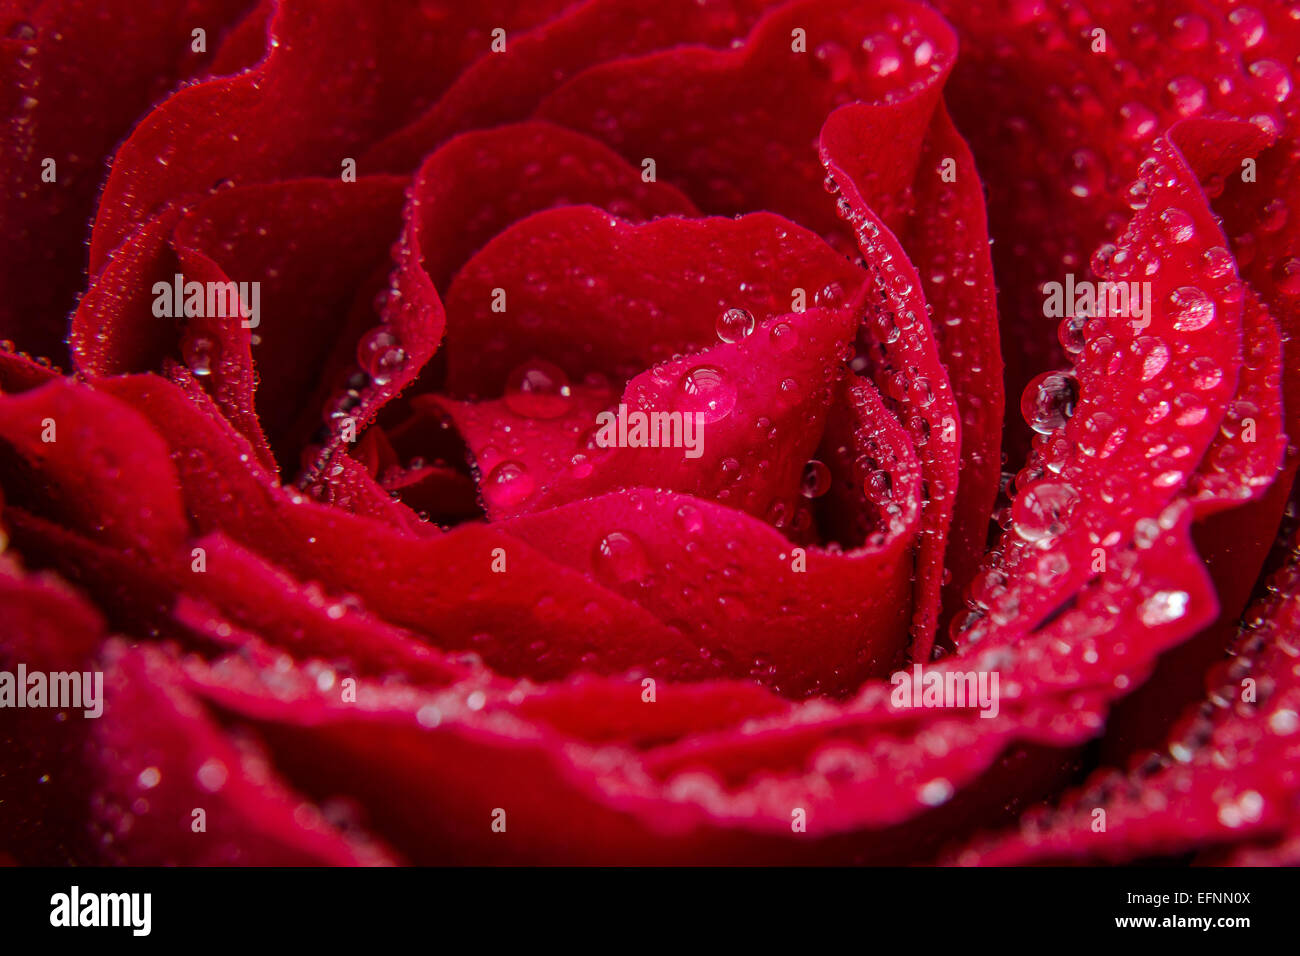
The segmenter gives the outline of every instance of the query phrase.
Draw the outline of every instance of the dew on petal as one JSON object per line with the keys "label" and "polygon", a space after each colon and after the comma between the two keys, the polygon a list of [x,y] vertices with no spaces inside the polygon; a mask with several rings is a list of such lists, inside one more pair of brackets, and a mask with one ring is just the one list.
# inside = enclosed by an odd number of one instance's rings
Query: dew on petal
{"label": "dew on petal", "polygon": [[1143,602],[1139,610],[1139,616],[1145,626],[1152,627],[1162,625],[1182,618],[1185,614],[1190,597],[1186,591],[1176,590],[1163,590],[1157,592]]}
{"label": "dew on petal", "polygon": [[619,584],[629,584],[643,581],[649,576],[651,569],[650,560],[640,539],[630,531],[614,530],[603,536],[596,544],[593,555],[593,564],[599,576]]}
{"label": "dew on petal", "polygon": [[539,359],[533,359],[516,367],[508,376],[505,395],[506,406],[513,412],[522,417],[545,420],[563,417],[570,407],[571,385],[568,377],[563,370],[553,363]]}
{"label": "dew on petal", "polygon": [[730,308],[720,314],[715,324],[715,330],[719,340],[725,343],[733,343],[746,338],[753,333],[755,326],[755,317],[745,309],[737,308]]}
{"label": "dew on petal", "polygon": [[1077,494],[1072,486],[1064,483],[1045,482],[1030,487],[1016,498],[1012,506],[1012,518],[1014,531],[1023,539],[1030,542],[1037,542],[1059,536],[1066,528],[1066,518],[1077,499]]}
{"label": "dew on petal", "polygon": [[370,375],[376,385],[385,385],[406,366],[407,356],[396,336],[386,328],[379,327],[372,330],[359,341],[357,349],[357,361],[361,368]]}
{"label": "dew on petal", "polygon": [[804,469],[801,484],[801,494],[807,498],[812,499],[824,496],[831,486],[831,476],[830,469],[821,461],[814,459],[807,462]]}
{"label": "dew on petal", "polygon": [[1026,423],[1038,434],[1050,434],[1064,425],[1072,415],[1079,395],[1077,380],[1071,374],[1064,372],[1049,372],[1041,374],[1031,381],[1022,394],[1021,411]]}
{"label": "dew on petal", "polygon": [[736,387],[729,380],[725,372],[713,366],[697,366],[684,374],[680,380],[678,406],[679,410],[701,414],[703,423],[714,423],[728,416],[735,407],[737,397]]}
{"label": "dew on petal", "polygon": [[1209,325],[1215,318],[1215,306],[1213,300],[1202,290],[1193,286],[1183,286],[1172,292],[1170,301],[1173,307],[1173,327],[1180,331],[1198,331]]}
{"label": "dew on petal", "polygon": [[535,489],[535,481],[525,465],[516,461],[509,460],[498,463],[490,472],[483,488],[484,498],[491,507],[508,510],[516,508],[531,496]]}

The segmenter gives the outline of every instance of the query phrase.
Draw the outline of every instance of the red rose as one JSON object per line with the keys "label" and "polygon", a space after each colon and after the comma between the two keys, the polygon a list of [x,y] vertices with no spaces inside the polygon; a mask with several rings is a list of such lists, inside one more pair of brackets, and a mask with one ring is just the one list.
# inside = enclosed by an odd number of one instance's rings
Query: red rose
{"label": "red rose", "polygon": [[1148,16],[1122,4],[718,0],[179,2],[152,8],[70,1],[7,7],[1,335],[17,344],[0,355],[0,540],[3,853],[21,863],[960,862],[1136,861],[1187,853],[1209,862],[1297,862],[1300,843],[1300,685],[1294,659],[1300,598],[1292,494],[1300,385],[1293,349],[1300,285],[1295,70],[1300,21],[1282,6],[1194,3]]}

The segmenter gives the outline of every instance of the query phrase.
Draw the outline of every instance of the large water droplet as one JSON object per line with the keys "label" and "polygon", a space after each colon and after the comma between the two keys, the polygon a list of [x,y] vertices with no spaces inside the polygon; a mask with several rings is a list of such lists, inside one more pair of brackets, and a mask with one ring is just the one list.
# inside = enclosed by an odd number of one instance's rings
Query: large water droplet
{"label": "large water droplet", "polygon": [[755,317],[746,310],[738,308],[730,308],[721,313],[716,321],[715,328],[718,338],[725,343],[733,343],[748,337],[755,329]]}
{"label": "large water droplet", "polygon": [[181,345],[182,358],[195,376],[205,377],[211,375],[220,354],[220,348],[216,340],[209,336],[201,334],[187,335],[183,339]]}
{"label": "large water droplet", "polygon": [[679,410],[702,414],[704,423],[713,423],[726,417],[734,408],[737,397],[735,386],[731,384],[722,370],[711,366],[697,366],[682,376],[679,389]]}
{"label": "large water droplet", "polygon": [[484,496],[490,506],[496,509],[513,510],[525,501],[535,491],[535,481],[524,464],[510,459],[496,465],[488,475],[483,491]]}
{"label": "large water droplet", "polygon": [[1184,210],[1174,207],[1170,207],[1161,212],[1159,218],[1167,237],[1174,243],[1181,243],[1190,240],[1195,232],[1193,218]]}
{"label": "large water droplet", "polygon": [[1197,331],[1209,325],[1215,319],[1215,306],[1213,300],[1199,288],[1191,286],[1177,288],[1171,295],[1170,301],[1174,308],[1173,327],[1181,331]]}
{"label": "large water droplet", "polygon": [[1266,26],[1266,21],[1264,17],[1258,10],[1248,7],[1241,7],[1234,10],[1227,16],[1235,31],[1238,39],[1242,46],[1248,48],[1256,46],[1262,40]]}
{"label": "large water droplet", "polygon": [[1013,528],[1021,538],[1032,543],[1059,536],[1066,528],[1066,517],[1077,499],[1077,494],[1072,486],[1064,483],[1044,482],[1027,489],[1014,500],[1012,507]]}
{"label": "large water droplet", "polygon": [[1285,101],[1292,93],[1292,79],[1286,68],[1280,63],[1274,60],[1260,60],[1249,64],[1248,71],[1252,77],[1254,87],[1262,94],[1280,103]]}
{"label": "large water droplet", "polygon": [[807,462],[804,469],[801,484],[801,494],[805,497],[811,499],[823,496],[830,488],[832,479],[829,468],[821,461],[814,459]]}
{"label": "large water droplet", "polygon": [[1153,134],[1156,130],[1158,123],[1158,118],[1148,107],[1138,102],[1130,102],[1120,107],[1120,131],[1125,138],[1134,141],[1143,139]]}
{"label": "large water droplet", "polygon": [[1184,616],[1190,596],[1184,591],[1158,591],[1145,601],[1138,611],[1143,624],[1152,627],[1178,620]]}
{"label": "large water droplet", "polygon": [[1193,76],[1183,75],[1170,80],[1166,87],[1166,96],[1173,109],[1185,118],[1197,115],[1204,109],[1207,99],[1207,92],[1204,84]]}
{"label": "large water droplet", "polygon": [[704,528],[704,519],[698,507],[685,503],[676,508],[675,520],[678,527],[687,534],[698,534]]}
{"label": "large water droplet", "polygon": [[564,416],[570,407],[571,389],[569,378],[560,367],[550,362],[535,358],[516,367],[507,378],[505,401],[508,408],[518,416],[536,419],[552,419]]}
{"label": "large water droplet", "polygon": [[1106,172],[1103,162],[1096,152],[1090,149],[1085,148],[1074,151],[1068,158],[1065,173],[1065,181],[1071,193],[1079,198],[1087,198],[1099,192],[1105,186]]}
{"label": "large water droplet", "polygon": [[1060,371],[1041,374],[1031,381],[1022,394],[1021,409],[1025,421],[1036,433],[1049,434],[1063,426],[1073,413],[1078,399],[1078,384],[1073,375]]}
{"label": "large water droplet", "polygon": [[876,469],[871,472],[864,481],[864,492],[868,500],[880,507],[892,501],[893,480],[889,472],[882,469]]}
{"label": "large water droplet", "polygon": [[407,358],[398,338],[385,327],[374,328],[362,338],[357,347],[357,361],[361,368],[366,371],[376,385],[385,385],[406,366]]}
{"label": "large water droplet", "polygon": [[629,531],[615,530],[603,536],[597,544],[593,554],[593,563],[599,577],[620,584],[629,584],[645,580],[650,575],[651,565],[643,544],[637,536]]}
{"label": "large water droplet", "polygon": [[1300,295],[1300,258],[1294,257],[1288,257],[1277,264],[1273,271],[1273,276],[1280,290],[1286,294],[1292,296]]}

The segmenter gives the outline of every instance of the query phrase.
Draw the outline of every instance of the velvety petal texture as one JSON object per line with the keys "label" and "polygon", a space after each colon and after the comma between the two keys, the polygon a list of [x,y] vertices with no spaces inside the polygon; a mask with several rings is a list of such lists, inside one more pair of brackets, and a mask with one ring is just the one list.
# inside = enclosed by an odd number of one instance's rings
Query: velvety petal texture
{"label": "velvety petal texture", "polygon": [[945,0],[162,0],[18,0],[0,4],[0,244],[0,863],[174,865],[1151,863],[1300,863],[1300,573],[1297,569],[1300,287],[1299,17],[1282,3]]}

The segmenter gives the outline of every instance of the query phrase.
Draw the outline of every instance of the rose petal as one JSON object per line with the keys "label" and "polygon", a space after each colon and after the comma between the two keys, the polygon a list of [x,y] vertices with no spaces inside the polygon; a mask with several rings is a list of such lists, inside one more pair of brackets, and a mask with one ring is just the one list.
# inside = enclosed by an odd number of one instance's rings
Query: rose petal
{"label": "rose petal", "polygon": [[[850,295],[861,280],[860,273],[812,234],[777,216],[761,212],[737,219],[661,220],[635,226],[587,206],[541,212],[517,223],[489,243],[460,270],[448,295],[448,392],[483,397],[503,394],[509,373],[521,363],[540,357],[555,363],[573,379],[593,371],[623,379],[678,353],[695,351],[717,340],[718,317],[729,308],[744,308],[760,319],[791,312],[791,303],[811,305],[812,293],[836,282]],[[497,289],[504,290],[504,312],[493,308],[502,298]]]}
{"label": "rose petal", "polygon": [[[344,159],[353,158],[372,140],[405,121],[448,86],[466,63],[489,52],[491,29],[520,30],[548,18],[565,0],[518,4],[510,0],[490,0],[469,6],[448,2],[419,5],[387,3],[385,16],[368,15],[368,3],[357,0],[330,0],[325,7],[281,4],[271,22],[270,54],[255,67],[236,76],[212,80],[179,91],[141,122],[117,153],[102,196],[91,244],[90,273],[101,271],[107,255],[161,204],[203,194],[215,184],[226,180],[241,185],[314,175],[338,175]],[[484,37],[481,48],[461,41],[473,27]],[[260,144],[255,151],[245,148],[249,141]]]}
{"label": "rose petal", "polygon": [[1098,774],[1084,787],[1067,795],[1056,809],[1028,815],[1018,829],[975,842],[956,855],[958,863],[996,865],[1098,861],[1117,863],[1173,855],[1219,843],[1276,839],[1294,831],[1296,799],[1294,738],[1300,701],[1293,642],[1300,611],[1300,583],[1293,550],[1290,564],[1271,580],[1271,594],[1253,609],[1236,643],[1233,662],[1219,668],[1212,681],[1213,690],[1201,712],[1183,723],[1171,737],[1168,752],[1125,774],[1110,769]]}
{"label": "rose petal", "polygon": [[[1096,280],[1084,267],[1094,249],[1112,236],[1129,215],[1126,192],[1151,144],[1177,120],[1192,117],[1275,117],[1262,123],[1275,124],[1279,105],[1252,77],[1246,65],[1266,55],[1242,44],[1241,32],[1214,4],[1145,9],[1113,0],[1089,3],[1086,9],[1026,2],[1004,11],[966,0],[938,0],[936,5],[960,36],[962,55],[945,90],[948,105],[970,143],[981,171],[999,171],[988,179],[990,223],[1006,339],[1020,344],[1006,354],[1008,395],[1019,395],[1034,375],[1062,364],[1057,342],[1039,333],[1043,311],[1042,283],[1064,280],[1065,273]],[[1028,445],[1026,431],[1013,414],[1004,446],[1011,461],[1021,460]],[[1263,12],[1270,44],[1284,40],[1290,27],[1282,10]]]}
{"label": "rose petal", "polygon": [[303,798],[286,789],[255,750],[233,746],[222,729],[186,691],[178,669],[155,651],[131,651],[119,644],[109,649],[104,691],[111,703],[94,726],[88,765],[98,780],[91,804],[94,830],[106,861],[118,864],[141,862],[199,865],[352,865],[391,862],[391,856],[372,844],[352,839],[324,821]]}
{"label": "rose petal", "polygon": [[640,172],[598,141],[548,123],[532,121],[460,135],[434,152],[421,166],[413,187],[420,214],[417,236],[424,257],[421,263],[438,290],[445,292],[454,274],[485,242],[517,220],[552,206],[589,205],[600,207],[629,220],[640,221],[667,215],[697,215],[697,210],[677,189],[665,183],[644,182]]}
{"label": "rose petal", "polygon": [[[686,47],[591,67],[565,83],[542,102],[537,115],[601,138],[634,163],[652,157],[662,178],[679,186],[709,214],[734,214],[760,209],[782,214],[824,235],[841,229],[822,190],[823,172],[807,145],[816,139],[822,119],[844,100],[900,98],[924,89],[933,103],[955,53],[955,39],[945,24],[924,7],[891,1],[867,8],[857,3],[816,1],[788,4],[770,11],[753,29],[742,48],[731,51]],[[912,37],[916,46],[903,51],[902,35]],[[803,31],[806,49],[797,44],[795,30]],[[922,128],[930,110],[921,108]],[[868,51],[862,40],[879,44]]]}
{"label": "rose petal", "polygon": [[[88,858],[84,803],[68,798],[68,794],[85,794],[91,785],[91,775],[80,759],[89,723],[82,712],[24,708],[5,712],[5,733],[0,736],[0,758],[5,770],[0,776],[0,859],[21,865],[64,865]],[[84,673],[93,667],[93,653],[105,629],[99,613],[77,593],[51,575],[25,573],[14,560],[0,553],[0,601],[4,606],[5,626],[0,635],[0,668],[13,673],[21,663],[31,672],[74,671]]]}
{"label": "rose petal", "polygon": [[[449,663],[443,656],[410,633],[388,625],[352,601],[331,599],[316,589],[307,589],[251,552],[218,535],[210,535],[194,542],[203,552],[202,572],[194,571],[186,591],[188,601],[191,596],[204,598],[226,621],[250,629],[276,647],[294,652],[295,656],[320,658],[351,674],[380,677],[396,673],[419,683],[449,683],[467,675],[465,668]],[[191,602],[188,622],[193,626],[203,619]]]}
{"label": "rose petal", "polygon": [[[1133,534],[1134,522],[1148,519],[1179,495],[1213,439],[1237,384],[1241,363],[1241,315],[1244,290],[1233,273],[1206,266],[1224,240],[1196,179],[1177,147],[1161,139],[1144,174],[1150,185],[1150,198],[1120,240],[1105,281],[1151,283],[1151,315],[1143,317],[1110,316],[1093,319],[1088,342],[1076,365],[1079,394],[1072,416],[1056,434],[1043,439],[1041,459],[1051,461],[1050,470],[1037,464],[1018,475],[1013,529],[1004,535],[999,552],[1006,591],[990,597],[975,596],[990,614],[1015,618],[1018,628],[1029,629],[1063,601]],[[1176,371],[1195,363],[1214,369],[1217,375],[1187,384]],[[1057,563],[1059,573],[1044,577],[1037,569],[1043,559]],[[957,640],[972,619],[958,623]],[[966,636],[979,636],[977,624]],[[1146,266],[1158,262],[1154,275]],[[1177,230],[1177,244],[1168,239]]]}
{"label": "rose petal", "polygon": [[312,180],[222,189],[187,213],[177,225],[173,241],[186,281],[209,279],[197,266],[203,262],[218,270],[215,279],[257,284],[258,316],[221,322],[185,319],[190,337],[207,333],[213,344],[201,361],[214,365],[211,375],[221,407],[238,424],[237,410],[252,410],[251,367],[240,372],[248,382],[236,399],[221,401],[221,387],[231,387],[220,359],[229,351],[249,354],[249,338],[255,342],[252,354],[259,366],[277,370],[275,374],[261,376],[256,388],[257,418],[280,457],[292,469],[307,435],[320,424],[321,408],[303,408],[303,396],[311,397],[327,358],[346,327],[348,303],[373,269],[388,264],[388,247],[398,228],[404,181],[394,177],[363,177],[354,182]]}
{"label": "rose petal", "polygon": [[243,17],[250,0],[170,0],[147,6],[127,6],[104,15],[98,4],[74,0],[52,3],[9,5],[0,21],[0,37],[4,37],[5,132],[0,138],[0,217],[5,223],[0,256],[0,339],[21,337],[25,348],[63,362],[66,317],[84,283],[86,221],[91,217],[103,178],[103,162],[137,119],[182,80],[205,73],[209,54],[193,51],[192,30],[202,28],[212,51],[223,33]]}
{"label": "rose petal", "polygon": [[917,564],[918,586],[913,617],[913,658],[920,661],[930,660],[939,614],[947,539],[958,482],[959,457],[962,445],[959,415],[946,371],[941,363],[920,281],[897,240],[868,207],[834,155],[823,150],[822,159],[841,192],[841,199],[863,251],[869,278],[855,302],[864,319],[857,333],[859,354],[854,363],[868,371],[912,437],[924,473],[922,534]]}
{"label": "rose petal", "polygon": [[[513,395],[497,402],[466,404],[440,402],[451,414],[474,456],[486,509],[492,519],[539,510],[624,487],[643,485],[715,499],[786,528],[803,508],[800,488],[805,469],[821,438],[822,425],[844,372],[840,357],[853,325],[851,313],[815,309],[767,319],[746,337],[666,362],[632,379],[617,403],[602,388],[587,388],[563,401],[565,417],[536,419],[552,412],[524,404],[526,397]],[[659,415],[679,417],[665,434],[656,423]],[[617,422],[615,405],[627,412],[621,426]],[[652,425],[637,432],[638,415]]]}
{"label": "rose petal", "polygon": [[174,555],[189,532],[167,447],[144,419],[125,404],[89,388],[58,380],[21,394],[0,396],[0,435],[39,483],[4,479],[14,503],[37,507],[82,529],[104,544],[160,556]]}
{"label": "rose petal", "polygon": [[[942,634],[986,548],[991,512],[999,485],[1001,428],[1004,410],[1003,365],[999,340],[999,324],[982,184],[972,156],[941,103],[930,122],[912,188],[915,207],[899,236],[919,277],[933,317],[930,324],[962,420],[959,479],[945,556],[944,615],[939,624]],[[953,160],[952,184],[945,175],[945,163]]]}
{"label": "rose petal", "polygon": [[527,119],[542,98],[575,73],[595,64],[688,43],[700,43],[723,46],[746,31],[764,7],[775,5],[771,0],[730,0],[702,5],[695,0],[596,0],[572,5],[561,14],[509,43],[509,56],[484,57],[468,69],[421,117],[375,144],[361,159],[368,168],[397,172],[413,169],[424,154],[456,133]]}
{"label": "rose petal", "polygon": [[[643,658],[650,676],[697,680],[705,676],[755,678],[783,695],[844,694],[868,676],[884,674],[897,660],[904,643],[911,585],[910,547],[916,519],[915,512],[864,547],[842,554],[814,548],[792,550],[789,542],[769,526],[719,504],[672,493],[631,489],[504,521],[503,529],[651,611],[682,635],[695,660]],[[904,467],[897,474],[901,486],[908,474]]]}

